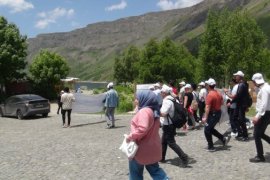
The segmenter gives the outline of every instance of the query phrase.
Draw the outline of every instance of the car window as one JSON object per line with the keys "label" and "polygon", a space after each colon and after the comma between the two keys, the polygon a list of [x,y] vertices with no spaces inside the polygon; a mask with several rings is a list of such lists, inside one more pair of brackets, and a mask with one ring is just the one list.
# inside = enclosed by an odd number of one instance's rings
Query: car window
{"label": "car window", "polygon": [[21,100],[21,99],[17,97],[11,97],[6,100],[6,104],[14,103],[22,101]]}

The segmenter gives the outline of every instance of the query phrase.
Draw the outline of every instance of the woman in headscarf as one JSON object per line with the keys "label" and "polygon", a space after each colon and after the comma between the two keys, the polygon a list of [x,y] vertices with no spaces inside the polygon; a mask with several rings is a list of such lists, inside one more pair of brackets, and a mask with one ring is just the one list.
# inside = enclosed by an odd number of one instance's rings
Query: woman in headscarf
{"label": "woman in headscarf", "polygon": [[129,160],[129,180],[143,180],[143,171],[145,166],[151,177],[155,180],[164,180],[168,179],[166,173],[159,166],[158,162],[161,160],[162,154],[161,142],[159,134],[160,121],[159,118],[160,113],[158,104],[157,97],[153,92],[149,90],[139,91],[136,94],[136,99],[135,101],[138,105],[138,111],[133,118],[131,122],[131,131],[127,138],[127,141],[135,141],[139,147],[137,152],[134,158]]}

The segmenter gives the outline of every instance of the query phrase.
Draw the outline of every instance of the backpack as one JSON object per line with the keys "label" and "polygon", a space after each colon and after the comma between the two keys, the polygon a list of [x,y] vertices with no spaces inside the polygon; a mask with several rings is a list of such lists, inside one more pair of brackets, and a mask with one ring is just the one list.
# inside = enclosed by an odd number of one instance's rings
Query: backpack
{"label": "backpack", "polygon": [[[196,111],[198,109],[199,99],[197,94],[193,92],[192,91],[193,97],[193,99],[191,105],[192,110]],[[195,96],[195,100],[194,98]]]}
{"label": "backpack", "polygon": [[174,99],[175,100],[170,100],[173,102],[174,106],[174,116],[172,117],[171,118],[169,114],[168,113],[168,117],[172,122],[172,123],[176,128],[180,128],[187,122],[188,116],[186,110],[182,107],[183,106],[179,103]]}

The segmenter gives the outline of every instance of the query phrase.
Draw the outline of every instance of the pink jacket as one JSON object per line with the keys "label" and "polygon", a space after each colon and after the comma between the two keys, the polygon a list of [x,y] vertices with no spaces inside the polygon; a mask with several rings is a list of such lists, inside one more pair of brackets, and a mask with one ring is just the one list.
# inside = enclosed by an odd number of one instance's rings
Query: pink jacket
{"label": "pink jacket", "polygon": [[142,108],[133,118],[131,122],[131,132],[128,137],[129,140],[133,140],[137,143],[139,147],[137,152],[134,158],[139,163],[143,165],[147,165],[155,163],[162,159],[162,151],[161,142],[160,138],[159,133],[160,122],[159,119],[154,120],[154,117],[152,109],[148,108]]}

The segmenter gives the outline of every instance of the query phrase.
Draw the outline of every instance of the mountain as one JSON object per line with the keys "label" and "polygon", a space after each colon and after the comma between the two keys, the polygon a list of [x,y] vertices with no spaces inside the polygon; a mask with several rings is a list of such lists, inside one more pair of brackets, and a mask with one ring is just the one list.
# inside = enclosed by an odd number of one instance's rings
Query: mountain
{"label": "mountain", "polygon": [[180,9],[158,12],[154,12],[138,16],[129,17],[110,22],[102,22],[88,25],[86,27],[69,32],[59,33],[43,34],[39,35],[35,38],[28,39],[28,55],[27,59],[30,63],[35,55],[42,49],[48,49],[61,55],[66,58],[71,68],[70,76],[74,76],[84,80],[112,80],[114,57],[116,56],[127,47],[131,45],[142,46],[152,38],[162,39],[166,36],[170,37],[174,40],[185,44],[195,55],[198,50],[198,38],[204,31],[204,25],[209,9],[214,9],[218,10],[223,8],[234,9],[239,8],[246,9],[257,18],[259,23],[262,27],[269,37],[270,17],[269,13],[270,9],[270,0],[204,0],[204,1],[192,7]]}

